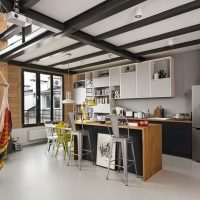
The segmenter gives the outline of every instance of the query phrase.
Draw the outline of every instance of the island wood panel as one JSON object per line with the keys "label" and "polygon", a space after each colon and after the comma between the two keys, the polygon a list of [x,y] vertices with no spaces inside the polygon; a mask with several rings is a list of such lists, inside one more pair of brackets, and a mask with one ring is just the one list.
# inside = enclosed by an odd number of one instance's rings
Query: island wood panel
{"label": "island wood panel", "polygon": [[[122,129],[127,129],[128,126],[130,130],[140,130],[142,135],[142,146],[143,162],[142,160],[143,166],[143,181],[147,180],[156,173],[162,169],[162,125],[156,124],[149,124],[148,127],[142,127],[136,126],[138,127],[124,125],[120,125],[119,128]],[[108,127],[106,126],[108,125],[95,122],[88,123],[82,123],[85,125],[95,126],[99,126]],[[82,124],[81,123],[80,121],[76,121],[77,126],[78,125]]]}
{"label": "island wood panel", "polygon": [[148,128],[144,128],[142,132],[143,148],[143,180],[145,181],[153,175],[162,169],[162,126],[149,126]]}

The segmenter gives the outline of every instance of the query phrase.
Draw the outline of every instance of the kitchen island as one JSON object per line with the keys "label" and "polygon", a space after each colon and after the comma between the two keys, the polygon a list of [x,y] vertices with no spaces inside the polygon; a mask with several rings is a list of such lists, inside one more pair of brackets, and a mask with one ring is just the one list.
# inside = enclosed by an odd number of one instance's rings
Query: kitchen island
{"label": "kitchen island", "polygon": [[[162,125],[156,124],[149,124],[149,125],[145,127],[141,127],[137,126],[137,127],[132,126],[122,125],[119,126],[120,130],[120,133],[123,135],[127,134],[127,128],[129,128],[130,132],[130,136],[133,137],[134,141],[135,155],[136,156],[137,168],[138,174],[142,176],[143,181],[147,180],[156,173],[162,169]],[[100,133],[109,134],[108,127],[106,124],[101,124],[97,122],[88,122],[86,123],[82,123],[84,124],[84,128],[88,130],[90,135],[93,155],[94,161],[96,160],[97,140],[98,133]],[[83,147],[88,147],[87,140],[83,140]],[[81,128],[81,122],[76,121],[77,128]],[[131,152],[129,148],[128,149],[128,157],[131,156],[130,152]],[[133,166],[129,171],[134,173],[134,171]],[[86,156],[85,159],[91,160],[89,156]]]}

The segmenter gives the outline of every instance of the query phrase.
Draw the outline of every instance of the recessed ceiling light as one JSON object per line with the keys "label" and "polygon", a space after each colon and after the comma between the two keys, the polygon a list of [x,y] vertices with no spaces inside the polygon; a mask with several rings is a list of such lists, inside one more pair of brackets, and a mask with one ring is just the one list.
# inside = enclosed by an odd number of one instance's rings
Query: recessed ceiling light
{"label": "recessed ceiling light", "polygon": [[142,9],[139,7],[137,7],[135,13],[135,18],[141,18],[142,16]]}

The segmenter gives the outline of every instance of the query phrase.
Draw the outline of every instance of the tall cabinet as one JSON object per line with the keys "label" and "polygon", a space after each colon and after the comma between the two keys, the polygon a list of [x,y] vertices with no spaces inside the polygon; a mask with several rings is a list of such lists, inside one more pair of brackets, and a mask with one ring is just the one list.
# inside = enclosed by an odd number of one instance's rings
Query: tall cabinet
{"label": "tall cabinet", "polygon": [[137,82],[136,80],[137,86],[137,95],[135,95],[139,98],[146,98],[150,97],[150,68],[149,61],[145,62],[144,62],[137,64],[136,68],[137,70],[136,69],[137,75]]}
{"label": "tall cabinet", "polygon": [[135,98],[136,96],[136,65],[134,64],[130,65],[129,65],[121,67],[121,79],[120,84],[121,98]]}

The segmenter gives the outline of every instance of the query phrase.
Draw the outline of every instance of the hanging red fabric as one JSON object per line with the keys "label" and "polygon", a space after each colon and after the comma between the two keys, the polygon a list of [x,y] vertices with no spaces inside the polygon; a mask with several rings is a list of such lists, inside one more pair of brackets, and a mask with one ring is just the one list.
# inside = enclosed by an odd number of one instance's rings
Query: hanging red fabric
{"label": "hanging red fabric", "polygon": [[10,139],[10,132],[12,127],[11,114],[8,108],[5,109],[5,114],[4,127],[0,140],[0,148],[2,148],[7,144]]}

